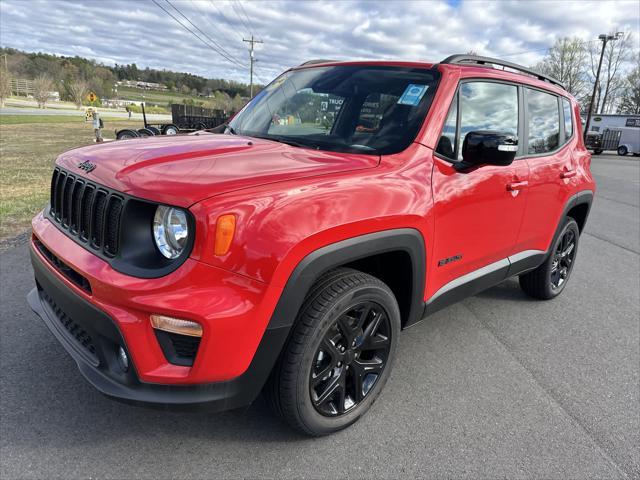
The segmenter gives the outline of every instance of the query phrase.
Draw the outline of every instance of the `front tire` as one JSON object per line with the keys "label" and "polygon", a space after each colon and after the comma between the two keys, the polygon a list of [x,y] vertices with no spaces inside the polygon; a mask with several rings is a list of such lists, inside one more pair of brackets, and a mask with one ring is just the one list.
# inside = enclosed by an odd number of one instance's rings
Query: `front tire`
{"label": "front tire", "polygon": [[555,298],[563,291],[568,281],[574,266],[577,253],[580,232],[578,225],[572,217],[565,217],[555,241],[545,262],[534,270],[519,276],[519,282],[522,289],[525,293],[534,298],[544,300]]}
{"label": "front tire", "polygon": [[628,150],[626,146],[619,146],[617,150],[617,154],[620,156],[625,156],[628,154]]}
{"label": "front tire", "polygon": [[390,289],[376,277],[351,269],[342,268],[330,272],[319,279],[306,297],[290,338],[265,390],[270,404],[290,425],[304,433],[316,436],[329,434],[340,430],[354,423],[371,407],[383,388],[389,376],[397,347],[397,339],[400,328],[400,314],[396,299]]}

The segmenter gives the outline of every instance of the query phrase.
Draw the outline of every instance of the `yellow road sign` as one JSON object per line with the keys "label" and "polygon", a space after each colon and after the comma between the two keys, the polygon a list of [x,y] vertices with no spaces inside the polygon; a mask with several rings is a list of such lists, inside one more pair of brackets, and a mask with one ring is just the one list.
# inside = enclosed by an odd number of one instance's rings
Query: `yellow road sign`
{"label": "yellow road sign", "polygon": [[90,92],[87,97],[90,102],[95,102],[97,100],[97,96],[94,92]]}

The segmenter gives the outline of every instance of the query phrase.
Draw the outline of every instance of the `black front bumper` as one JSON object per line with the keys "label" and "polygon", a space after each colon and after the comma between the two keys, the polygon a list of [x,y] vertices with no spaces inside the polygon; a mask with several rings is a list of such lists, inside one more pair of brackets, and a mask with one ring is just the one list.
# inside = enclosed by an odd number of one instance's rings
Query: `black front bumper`
{"label": "black front bumper", "polygon": [[127,347],[116,324],[109,316],[66,286],[37,255],[31,246],[31,257],[37,286],[26,296],[29,305],[77,363],[80,371],[87,381],[103,394],[123,402],[167,409],[205,409],[209,411],[221,411],[249,405],[260,392],[288,335],[289,327],[267,329],[251,364],[245,373],[231,381],[192,385],[167,385],[147,383],[139,380],[133,364],[125,373],[116,359],[119,346]]}

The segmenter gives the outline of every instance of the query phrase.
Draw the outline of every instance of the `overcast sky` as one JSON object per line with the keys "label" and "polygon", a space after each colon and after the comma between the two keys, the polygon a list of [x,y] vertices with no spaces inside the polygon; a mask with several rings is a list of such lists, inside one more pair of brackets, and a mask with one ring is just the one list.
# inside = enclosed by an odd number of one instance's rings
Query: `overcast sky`
{"label": "overcast sky", "polygon": [[[639,39],[640,6],[638,1],[553,1],[494,2],[458,0],[422,1],[341,1],[337,2],[232,0],[165,0],[0,0],[0,45],[30,51],[39,51],[68,56],[79,55],[112,65],[116,63],[135,63],[139,66],[188,72],[210,77],[248,81],[248,45],[241,40],[253,34],[265,43],[256,46],[257,76],[265,83],[286,68],[314,58],[345,59],[420,59],[437,61],[452,53],[464,53],[470,50],[528,65],[535,64],[558,37],[577,35],[586,40],[595,40],[600,33],[620,30],[634,32],[636,45]],[[182,27],[157,5],[155,1],[213,47],[208,47]],[[212,49],[222,46],[227,59]]]}

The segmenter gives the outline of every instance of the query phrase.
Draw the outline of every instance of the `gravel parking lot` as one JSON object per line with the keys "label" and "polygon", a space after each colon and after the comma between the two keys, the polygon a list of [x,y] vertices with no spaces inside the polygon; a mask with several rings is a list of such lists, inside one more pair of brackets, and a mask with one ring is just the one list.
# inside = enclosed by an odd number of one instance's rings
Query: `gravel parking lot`
{"label": "gravel parking lot", "polygon": [[368,415],[352,428],[328,438],[310,439],[297,435],[272,416],[262,399],[246,409],[214,415],[161,412],[118,404],[103,397],[85,383],[72,360],[26,305],[25,296],[34,284],[25,244],[14,246],[0,255],[2,320],[0,324],[1,393],[0,456],[2,478],[197,478],[210,477],[349,478],[398,477],[549,478],[640,478],[640,413],[639,382],[640,356],[640,158],[594,155],[593,168],[599,188],[570,283],[561,297],[548,303],[528,300],[513,279],[430,317],[401,336],[397,362],[386,388]]}

